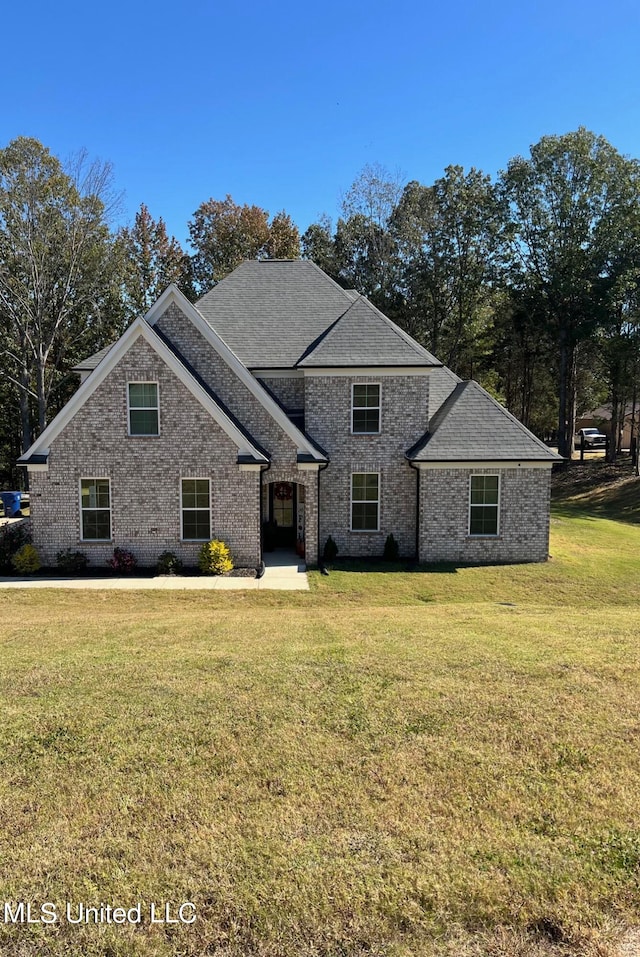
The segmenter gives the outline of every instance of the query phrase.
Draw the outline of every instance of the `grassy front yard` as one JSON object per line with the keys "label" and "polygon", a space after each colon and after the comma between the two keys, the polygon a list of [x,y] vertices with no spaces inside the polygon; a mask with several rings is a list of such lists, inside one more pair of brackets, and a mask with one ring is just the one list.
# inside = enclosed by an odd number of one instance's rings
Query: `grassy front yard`
{"label": "grassy front yard", "polygon": [[[640,617],[638,613],[639,524],[609,502],[609,515],[623,514],[624,522],[589,515],[589,497],[577,502],[566,488],[553,516],[552,560],[547,565],[402,573],[336,571],[327,579],[314,574],[311,593],[168,593],[12,592],[4,596],[0,635],[0,901],[54,902],[63,916],[65,901],[141,907],[142,921],[131,925],[0,925],[0,951],[16,955],[286,957],[584,954],[605,955],[620,926],[640,923]],[[194,901],[198,917],[193,925],[148,923],[149,903]]]}

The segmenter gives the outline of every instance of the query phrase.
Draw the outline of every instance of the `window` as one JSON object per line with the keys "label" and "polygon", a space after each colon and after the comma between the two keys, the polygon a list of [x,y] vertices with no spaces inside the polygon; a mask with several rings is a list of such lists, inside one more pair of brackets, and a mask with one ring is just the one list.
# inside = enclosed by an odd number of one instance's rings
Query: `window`
{"label": "window", "polygon": [[380,384],[354,384],[352,394],[352,433],[358,433],[371,434],[380,432]]}
{"label": "window", "polygon": [[128,384],[129,428],[129,434],[133,436],[153,436],[159,434],[158,384],[153,382],[138,382]]}
{"label": "window", "polygon": [[195,540],[208,541],[211,537],[210,479],[182,479],[181,488],[182,534],[183,540]]}
{"label": "window", "polygon": [[499,475],[473,475],[470,479],[469,535],[475,535],[494,536],[498,534],[499,522]]}
{"label": "window", "polygon": [[379,527],[379,473],[352,473],[351,511],[351,531],[377,531]]}
{"label": "window", "polygon": [[106,478],[89,478],[80,480],[81,524],[81,540],[86,541],[111,541],[111,533],[110,479]]}

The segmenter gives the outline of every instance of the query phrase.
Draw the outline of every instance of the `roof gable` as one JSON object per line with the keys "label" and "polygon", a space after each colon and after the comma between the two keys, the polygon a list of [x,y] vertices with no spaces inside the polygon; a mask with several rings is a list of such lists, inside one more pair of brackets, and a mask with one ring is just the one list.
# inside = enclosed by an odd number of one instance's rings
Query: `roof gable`
{"label": "roof gable", "polygon": [[111,348],[95,370],[83,383],[65,406],[22,457],[18,461],[23,465],[33,461],[33,455],[47,455],[51,443],[61,432],[139,338],[143,337],[178,378],[184,384],[235,444],[241,457],[250,457],[254,462],[267,464],[269,458],[239,422],[232,419],[216,400],[212,393],[204,388],[154,330],[140,317],[128,328],[120,339]]}
{"label": "roof gable", "polygon": [[175,285],[171,284],[147,313],[145,319],[152,327],[156,324],[171,303],[175,303],[188,320],[192,322],[197,330],[230,368],[241,382],[257,400],[296,446],[299,453],[311,455],[314,461],[323,462],[327,460],[326,453],[294,424],[273,397],[251,373],[222,337],[203,317],[199,311],[178,289]]}
{"label": "roof gable", "polygon": [[359,296],[300,361],[297,365],[302,368],[361,366],[441,366],[440,362],[381,312],[363,296]]}
{"label": "roof gable", "polygon": [[429,431],[406,455],[410,460],[416,462],[511,461],[562,461],[561,457],[550,449],[507,411],[474,380],[459,383],[432,418]]}

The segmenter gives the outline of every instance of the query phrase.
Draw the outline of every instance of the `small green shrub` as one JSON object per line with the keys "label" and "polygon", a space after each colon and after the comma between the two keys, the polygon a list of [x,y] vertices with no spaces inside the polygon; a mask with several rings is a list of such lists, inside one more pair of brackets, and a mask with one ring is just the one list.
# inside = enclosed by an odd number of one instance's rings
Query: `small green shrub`
{"label": "small green shrub", "polygon": [[217,575],[221,575],[229,572],[233,569],[233,565],[228,547],[221,541],[215,539],[203,544],[200,550],[199,559],[199,568],[204,574]]}
{"label": "small green shrub", "polygon": [[165,575],[179,574],[183,568],[183,563],[174,552],[169,551],[165,551],[158,557],[157,568],[158,574]]}
{"label": "small green shrub", "polygon": [[24,524],[12,524],[0,528],[0,571],[5,572],[11,572],[13,568],[12,562],[12,558],[20,548],[32,540]]}
{"label": "small green shrub", "polygon": [[394,536],[391,532],[386,539],[383,554],[383,560],[390,562],[396,562],[399,558],[399,546]]}
{"label": "small green shrub", "polygon": [[115,572],[121,574],[131,574],[137,566],[137,560],[131,552],[126,549],[115,547],[113,557],[106,562]]}
{"label": "small green shrub", "polygon": [[331,535],[330,535],[325,543],[323,553],[323,558],[325,562],[332,563],[336,558],[338,554],[338,547],[333,539]]}
{"label": "small green shrub", "polygon": [[20,547],[16,553],[12,556],[11,563],[14,569],[21,574],[32,574],[38,571],[41,567],[40,559],[36,549],[31,543],[26,543]]}
{"label": "small green shrub", "polygon": [[87,557],[84,553],[70,549],[58,551],[56,558],[56,563],[58,568],[68,573],[81,573],[85,571],[89,561]]}

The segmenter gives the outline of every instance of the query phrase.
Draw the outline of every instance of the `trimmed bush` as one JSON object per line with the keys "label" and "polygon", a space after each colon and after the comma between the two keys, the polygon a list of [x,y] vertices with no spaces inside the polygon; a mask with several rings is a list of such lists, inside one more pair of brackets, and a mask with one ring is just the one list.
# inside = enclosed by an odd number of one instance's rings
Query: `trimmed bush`
{"label": "trimmed bush", "polygon": [[165,575],[179,574],[183,568],[183,563],[174,552],[169,551],[165,551],[158,557],[157,568],[158,574]]}
{"label": "trimmed bush", "polygon": [[133,554],[126,549],[115,547],[113,557],[107,560],[107,564],[116,572],[120,574],[131,574],[137,566],[137,561]]}
{"label": "trimmed bush", "polygon": [[394,562],[399,559],[399,546],[392,533],[390,533],[386,539],[383,554],[383,558],[385,561]]}
{"label": "trimmed bush", "polygon": [[11,559],[11,564],[16,571],[21,574],[32,574],[38,571],[41,567],[40,559],[36,549],[32,544],[28,543],[21,546]]}
{"label": "trimmed bush", "polygon": [[31,542],[31,538],[24,524],[12,524],[0,528],[0,571],[5,572],[10,572],[13,570],[12,559],[19,549],[26,544]]}
{"label": "trimmed bush", "polygon": [[323,553],[323,558],[325,562],[332,563],[336,558],[338,554],[338,547],[333,539],[331,535],[330,535],[325,543]]}
{"label": "trimmed bush", "polygon": [[82,573],[86,570],[88,563],[88,558],[84,553],[70,549],[58,551],[56,558],[56,563],[58,568],[68,573]]}
{"label": "trimmed bush", "polygon": [[217,540],[212,540],[203,544],[200,550],[199,559],[199,568],[204,574],[217,575],[221,575],[232,571],[233,565],[229,549],[224,542]]}

